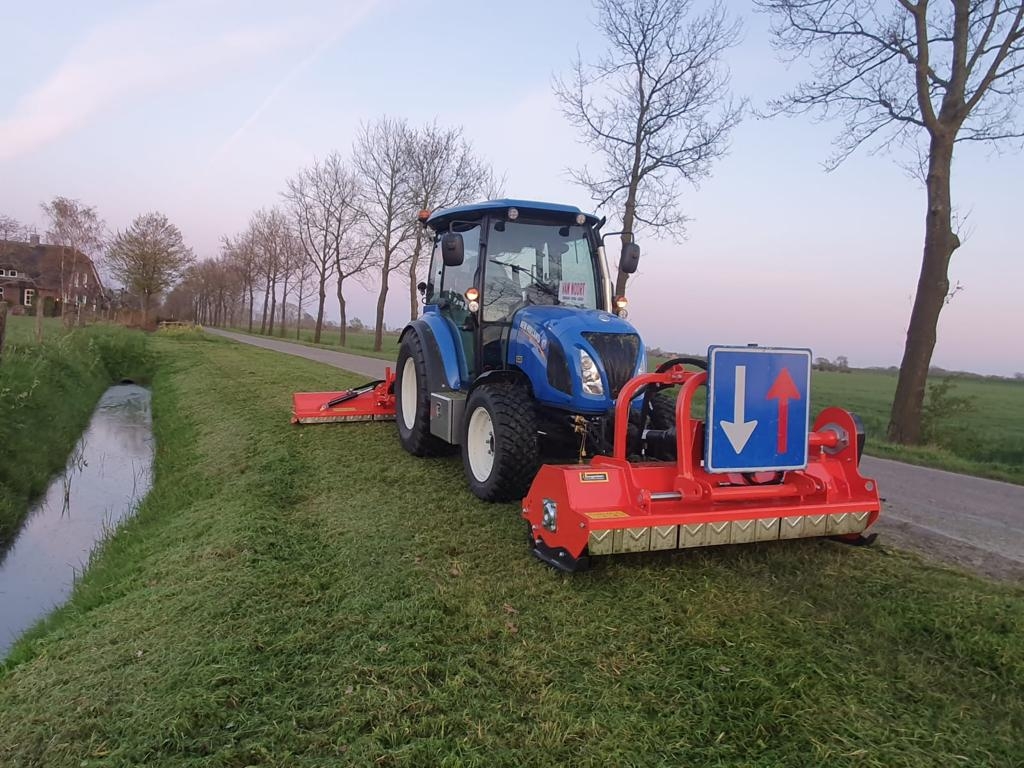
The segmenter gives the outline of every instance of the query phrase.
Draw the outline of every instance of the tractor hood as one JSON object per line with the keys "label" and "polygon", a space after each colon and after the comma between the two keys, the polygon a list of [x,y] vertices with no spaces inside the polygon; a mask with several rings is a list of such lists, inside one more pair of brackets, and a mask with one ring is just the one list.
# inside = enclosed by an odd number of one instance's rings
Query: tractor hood
{"label": "tractor hood", "polygon": [[[509,364],[519,368],[530,378],[536,399],[545,404],[583,413],[600,413],[611,407],[622,386],[636,374],[646,369],[646,352],[637,330],[625,320],[607,312],[560,306],[536,305],[521,309],[514,315],[508,350]],[[591,384],[585,387],[587,357],[595,363],[600,377],[600,386],[595,383],[593,373],[589,373]]]}

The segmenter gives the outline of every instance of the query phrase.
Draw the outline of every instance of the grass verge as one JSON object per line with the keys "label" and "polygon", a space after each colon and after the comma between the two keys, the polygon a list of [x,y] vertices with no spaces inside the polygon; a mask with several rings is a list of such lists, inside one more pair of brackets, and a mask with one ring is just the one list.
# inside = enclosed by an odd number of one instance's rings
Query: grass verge
{"label": "grass verge", "polygon": [[157,446],[156,485],[138,513],[109,541],[67,606],[16,646],[0,679],[0,765],[115,765],[654,766],[658,765],[881,766],[1017,765],[1024,761],[1024,592],[936,567],[886,549],[853,549],[822,541],[793,541],[612,561],[572,578],[554,573],[529,558],[515,505],[484,505],[468,494],[458,458],[420,460],[402,453],[390,423],[290,428],[289,393],[358,382],[324,366],[228,342],[153,338],[160,360],[153,389]]}
{"label": "grass verge", "polygon": [[100,395],[111,384],[125,377],[136,379],[144,376],[149,366],[143,334],[114,327],[96,326],[65,332],[54,327],[48,328],[42,344],[36,345],[24,328],[34,329],[27,318],[12,318],[21,322],[14,324],[0,364],[0,553],[4,549],[27,510],[32,499],[44,490],[53,474],[63,467],[68,455],[85,426]]}

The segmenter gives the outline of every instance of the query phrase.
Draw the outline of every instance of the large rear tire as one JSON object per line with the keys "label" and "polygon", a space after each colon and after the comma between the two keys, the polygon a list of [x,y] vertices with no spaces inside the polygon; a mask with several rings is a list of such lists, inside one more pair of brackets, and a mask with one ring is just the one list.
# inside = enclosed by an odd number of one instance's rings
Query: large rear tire
{"label": "large rear tire", "polygon": [[448,446],[445,442],[430,432],[430,395],[427,381],[425,351],[416,332],[410,332],[402,339],[397,360],[395,388],[396,402],[396,420],[401,444],[406,451],[417,456],[434,456],[444,454]]}
{"label": "large rear tire", "polygon": [[467,403],[462,446],[463,465],[468,485],[475,495],[484,501],[499,502],[523,499],[540,466],[537,423],[534,405],[525,387],[514,384],[481,385],[471,393]]}

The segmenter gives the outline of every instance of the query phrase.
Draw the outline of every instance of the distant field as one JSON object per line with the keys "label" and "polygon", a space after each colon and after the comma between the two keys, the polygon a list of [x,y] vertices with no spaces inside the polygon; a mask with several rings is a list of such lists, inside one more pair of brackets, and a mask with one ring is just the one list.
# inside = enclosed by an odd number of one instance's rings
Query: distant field
{"label": "distant field", "polygon": [[[6,343],[17,345],[35,343],[35,316],[21,316],[9,316],[7,320],[7,326]],[[64,332],[60,317],[43,318],[43,329],[44,339],[52,335]]]}
{"label": "distant field", "polygon": [[871,454],[1024,484],[1024,382],[1005,380],[988,380],[954,377],[951,395],[968,397],[973,407],[969,413],[941,417],[937,425],[939,433],[938,445],[916,448],[898,446],[884,441],[897,376],[887,372],[855,371],[848,374],[833,372],[815,372],[812,376],[812,409],[819,409],[828,405],[839,405],[860,414],[868,434],[868,450]]}

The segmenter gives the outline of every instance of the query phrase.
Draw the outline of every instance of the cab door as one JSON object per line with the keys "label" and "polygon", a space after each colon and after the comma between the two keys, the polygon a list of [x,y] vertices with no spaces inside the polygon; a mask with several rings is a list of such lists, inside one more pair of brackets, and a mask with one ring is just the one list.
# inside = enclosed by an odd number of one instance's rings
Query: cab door
{"label": "cab door", "polygon": [[469,309],[465,291],[477,285],[477,278],[480,265],[481,241],[481,228],[479,224],[455,224],[452,229],[462,235],[464,247],[464,259],[462,264],[456,267],[445,267],[440,252],[440,233],[435,241],[426,303],[437,305],[440,313],[450,324],[454,336],[461,348],[468,375],[467,380],[471,381],[479,374],[476,356],[477,317]]}

